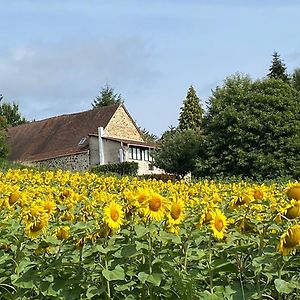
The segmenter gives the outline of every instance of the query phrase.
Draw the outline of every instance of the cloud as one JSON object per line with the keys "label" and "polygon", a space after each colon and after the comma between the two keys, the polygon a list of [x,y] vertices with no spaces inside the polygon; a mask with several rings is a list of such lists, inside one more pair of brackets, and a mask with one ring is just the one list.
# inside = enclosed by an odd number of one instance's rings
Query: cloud
{"label": "cloud", "polygon": [[92,101],[106,83],[110,84],[119,93],[132,88],[148,89],[159,78],[160,73],[150,68],[151,58],[150,51],[141,39],[135,38],[91,40],[93,39],[80,40],[74,39],[57,43],[28,44],[0,51],[0,71],[1,93],[10,101],[15,101],[20,105],[21,111],[27,118],[38,119],[59,114],[89,109]]}

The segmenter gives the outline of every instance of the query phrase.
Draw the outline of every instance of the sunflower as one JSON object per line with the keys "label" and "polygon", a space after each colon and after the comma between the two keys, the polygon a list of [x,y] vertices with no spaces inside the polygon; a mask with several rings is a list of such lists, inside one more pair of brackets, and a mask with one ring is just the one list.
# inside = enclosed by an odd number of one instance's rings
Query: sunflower
{"label": "sunflower", "polygon": [[56,231],[56,237],[58,240],[62,240],[67,239],[69,238],[70,234],[69,232],[70,228],[69,226],[63,226],[59,228]]}
{"label": "sunflower", "polygon": [[12,194],[9,195],[9,199],[8,201],[10,206],[14,205],[19,199],[20,197],[20,191],[18,190],[16,190],[10,193]]}
{"label": "sunflower", "polygon": [[34,222],[31,222],[27,224],[25,230],[28,236],[32,238],[36,238],[42,234],[43,234],[48,224],[48,220],[43,218],[43,219],[38,220]]}
{"label": "sunflower", "polygon": [[145,207],[144,212],[147,218],[153,219],[157,221],[161,221],[163,218],[165,214],[166,206],[166,201],[164,198],[164,197],[157,193],[153,193],[149,198],[147,202],[147,206]]}
{"label": "sunflower", "polygon": [[297,245],[300,245],[300,225],[296,224],[289,228],[286,232],[281,235],[278,247],[278,251],[283,255],[286,255],[295,254]]}
{"label": "sunflower", "polygon": [[291,202],[289,206],[286,210],[285,215],[288,219],[292,219],[296,218],[300,216],[300,201],[291,200]]}
{"label": "sunflower", "polygon": [[216,209],[212,214],[212,219],[210,223],[211,224],[211,228],[213,231],[215,237],[220,240],[224,238],[224,235],[226,231],[227,227],[227,219],[225,215],[218,209]]}
{"label": "sunflower", "polygon": [[49,199],[45,200],[43,200],[40,204],[47,213],[52,216],[52,214],[53,216],[56,210],[56,205],[54,201]]}
{"label": "sunflower", "polygon": [[106,224],[112,229],[118,229],[124,222],[124,213],[122,210],[122,206],[113,201],[104,207],[104,217],[103,219]]}
{"label": "sunflower", "polygon": [[169,224],[180,224],[184,218],[184,202],[180,199],[174,199],[171,204],[170,211],[168,218]]}
{"label": "sunflower", "polygon": [[295,184],[288,188],[287,192],[286,192],[289,199],[291,199],[300,200],[300,184],[298,183],[296,184]]}

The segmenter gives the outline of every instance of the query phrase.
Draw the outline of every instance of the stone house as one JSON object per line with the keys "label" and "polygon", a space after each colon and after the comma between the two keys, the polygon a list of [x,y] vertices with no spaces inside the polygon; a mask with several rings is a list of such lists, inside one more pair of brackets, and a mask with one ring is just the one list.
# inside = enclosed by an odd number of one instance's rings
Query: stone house
{"label": "stone house", "polygon": [[10,149],[9,160],[24,163],[33,164],[49,168],[60,168],[66,170],[79,170],[77,171],[89,170],[92,166],[127,161],[136,161],[139,166],[138,175],[145,174],[161,173],[161,170],[153,166],[153,160],[151,156],[151,152],[156,147],[144,141],[141,132],[123,104],[116,104],[114,105],[92,109],[84,112],[63,115],[24,124],[15,127],[9,128],[7,139]]}

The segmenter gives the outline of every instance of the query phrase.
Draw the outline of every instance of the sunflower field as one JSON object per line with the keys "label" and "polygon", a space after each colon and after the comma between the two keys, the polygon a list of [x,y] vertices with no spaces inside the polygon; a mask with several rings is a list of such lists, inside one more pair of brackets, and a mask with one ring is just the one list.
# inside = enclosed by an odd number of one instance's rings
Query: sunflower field
{"label": "sunflower field", "polygon": [[63,171],[38,171],[25,169],[0,172],[0,299],[187,299],[300,299],[300,259],[296,249],[300,244],[300,182],[275,182],[262,184],[246,182],[223,182],[207,181],[191,182],[179,181],[175,183],[131,178],[102,177],[92,173],[74,173]]}

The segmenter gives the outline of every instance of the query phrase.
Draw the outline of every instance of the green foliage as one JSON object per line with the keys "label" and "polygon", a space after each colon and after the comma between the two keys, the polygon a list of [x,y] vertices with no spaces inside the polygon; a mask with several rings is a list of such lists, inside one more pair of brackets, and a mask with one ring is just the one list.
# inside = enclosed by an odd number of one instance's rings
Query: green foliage
{"label": "green foliage", "polygon": [[145,142],[152,143],[157,143],[155,142],[159,139],[158,138],[155,134],[150,133],[147,129],[139,127],[141,128],[138,129],[140,129],[142,136],[142,137]]}
{"label": "green foliage", "polygon": [[266,75],[270,78],[276,79],[280,79],[284,81],[284,82],[288,82],[289,81],[289,77],[287,74],[286,67],[282,60],[281,59],[279,54],[275,51],[273,54],[273,57],[271,66],[269,69],[269,73]]}
{"label": "green foliage", "polygon": [[196,92],[192,85],[190,86],[185,99],[183,102],[183,107],[182,105],[181,110],[179,118],[179,126],[178,126],[180,130],[186,130],[190,129],[195,130],[200,130],[202,126],[202,120],[204,111],[203,110],[201,106],[199,101],[200,101],[196,94]]}
{"label": "green foliage", "polygon": [[168,173],[174,174],[180,178],[183,177],[190,172],[194,171],[196,158],[199,154],[200,150],[200,145],[201,137],[198,131],[190,130],[177,130],[167,135],[161,140],[161,143],[159,149],[153,152],[154,164],[158,167],[164,170]]}
{"label": "green foliage", "polygon": [[1,116],[5,117],[7,125],[7,126],[11,127],[26,123],[27,122],[25,118],[21,116],[21,115],[19,111],[19,106],[15,103],[9,104],[11,103],[2,102],[4,99],[2,95],[0,95],[0,116]]}
{"label": "green foliage", "polygon": [[123,101],[120,94],[114,93],[114,89],[107,84],[106,85],[104,88],[103,87],[99,95],[97,96],[92,104],[92,108],[107,106],[115,104],[121,104]]}
{"label": "green foliage", "polygon": [[298,91],[300,91],[300,68],[296,68],[298,69],[295,69],[293,74],[292,77],[292,84],[294,88]]}
{"label": "green foliage", "polygon": [[117,163],[101,165],[98,165],[92,168],[92,172],[97,173],[103,174],[112,173],[118,174],[122,176],[125,175],[132,176],[136,176],[138,171],[138,163],[134,162],[120,162],[122,163]]}
{"label": "green foliage", "polygon": [[290,176],[294,178],[300,178],[299,162],[300,158],[300,94],[290,85],[280,80],[272,79],[259,80],[254,82],[248,77],[236,75],[226,79],[223,87],[219,87],[213,92],[207,117],[205,121],[203,155],[198,161],[198,175],[203,176],[219,175],[230,176],[244,176],[255,178],[274,178],[278,176]]}

